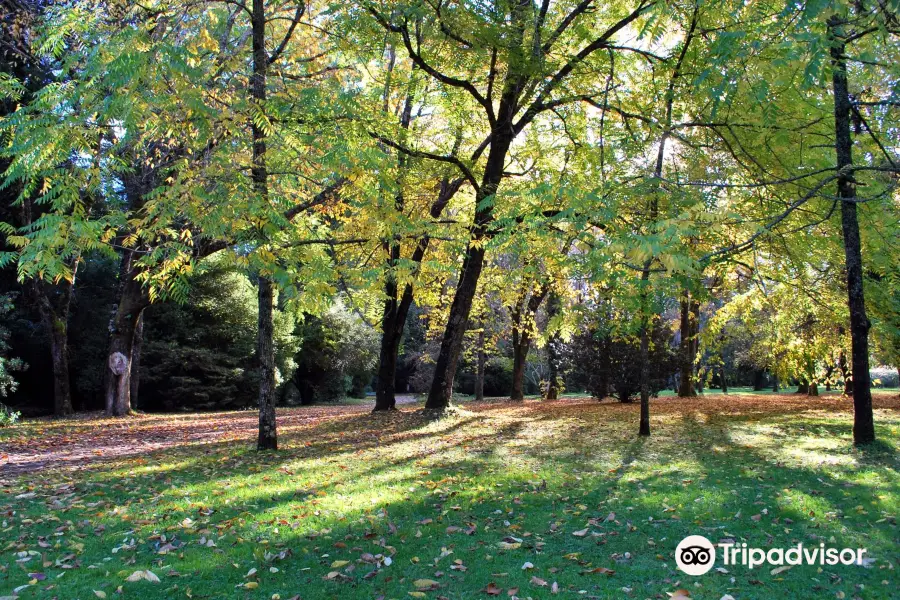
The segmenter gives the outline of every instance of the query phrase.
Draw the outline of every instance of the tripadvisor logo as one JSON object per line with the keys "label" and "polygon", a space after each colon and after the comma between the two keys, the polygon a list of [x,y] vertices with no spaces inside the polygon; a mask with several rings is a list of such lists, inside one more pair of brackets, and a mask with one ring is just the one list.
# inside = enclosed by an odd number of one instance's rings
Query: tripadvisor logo
{"label": "tripadvisor logo", "polygon": [[697,535],[692,535],[683,539],[678,545],[676,549],[675,556],[676,563],[679,569],[688,575],[697,576],[702,575],[709,571],[713,566],[715,562],[715,549],[713,545],[707,538]]}
{"label": "tripadvisor logo", "polygon": [[[766,564],[775,566],[786,565],[828,565],[833,566],[838,564],[867,566],[871,559],[863,559],[863,555],[867,553],[867,549],[835,548],[826,548],[822,542],[818,547],[806,547],[801,543],[788,549],[780,548],[763,549],[750,547],[745,543],[738,544],[730,542],[716,544],[721,550],[724,565],[743,565],[751,569]],[[676,548],[675,557],[677,567],[686,574],[696,576],[705,574],[714,566],[716,558],[715,546],[704,536],[692,535],[683,539]]]}

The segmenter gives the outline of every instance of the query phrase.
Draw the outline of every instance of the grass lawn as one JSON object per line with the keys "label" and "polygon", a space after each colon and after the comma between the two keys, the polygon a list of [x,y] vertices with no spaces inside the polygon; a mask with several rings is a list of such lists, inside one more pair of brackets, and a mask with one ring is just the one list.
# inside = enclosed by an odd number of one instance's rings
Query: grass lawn
{"label": "grass lawn", "polygon": [[[279,411],[281,451],[261,454],[252,449],[256,416],[253,412],[142,416],[120,421],[93,417],[57,422],[37,419],[0,433],[0,597],[81,599],[114,598],[362,599],[387,598],[667,598],[681,588],[697,599],[900,598],[899,461],[900,399],[895,392],[875,394],[878,444],[863,452],[850,446],[851,403],[832,394],[818,398],[737,393],[693,399],[662,398],[652,402],[654,437],[637,438],[637,406],[570,398],[548,403],[469,402],[449,416],[434,421],[410,405],[393,414],[369,415],[368,406],[306,407]],[[780,572],[736,566],[692,578],[675,569],[674,550],[681,538],[693,534],[765,548],[797,545],[866,548],[874,562],[865,566],[797,566]]]}

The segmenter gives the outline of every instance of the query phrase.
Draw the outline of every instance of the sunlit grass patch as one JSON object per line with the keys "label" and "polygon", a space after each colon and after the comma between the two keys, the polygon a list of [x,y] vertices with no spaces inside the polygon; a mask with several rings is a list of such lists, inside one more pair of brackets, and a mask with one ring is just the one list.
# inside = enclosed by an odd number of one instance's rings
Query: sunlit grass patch
{"label": "sunlit grass patch", "polygon": [[[775,402],[750,396],[654,401],[653,438],[636,437],[637,406],[586,400],[468,403],[464,409],[438,419],[417,410],[371,416],[362,409],[294,409],[282,412],[282,451],[260,454],[251,449],[253,414],[138,417],[132,421],[97,421],[123,435],[129,427],[155,441],[172,435],[172,443],[160,450],[91,458],[80,471],[55,465],[8,479],[0,490],[1,596],[80,598],[139,594],[147,598],[207,597],[214,598],[410,598],[409,592],[431,598],[485,598],[489,586],[520,597],[545,598],[555,582],[559,597],[654,598],[684,587],[696,598],[754,598],[889,597],[895,590],[897,515],[900,492],[895,435],[900,422],[896,408],[879,408],[878,432],[884,442],[863,452],[850,446],[848,412],[816,411],[791,396],[779,411]],[[772,576],[767,569],[712,572],[694,580],[675,570],[674,546],[689,533],[768,547],[824,543],[867,548],[876,561],[871,567],[798,567]],[[90,430],[79,425],[77,433],[64,428],[74,450],[90,440]],[[151,571],[159,580],[126,580],[137,571]],[[18,436],[42,431],[42,425],[32,425]]]}

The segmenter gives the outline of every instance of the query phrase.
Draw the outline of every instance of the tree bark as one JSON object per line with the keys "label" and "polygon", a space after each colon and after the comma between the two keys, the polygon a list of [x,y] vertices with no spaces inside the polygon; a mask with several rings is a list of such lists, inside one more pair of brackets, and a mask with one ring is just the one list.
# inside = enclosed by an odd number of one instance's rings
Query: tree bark
{"label": "tree bark", "polygon": [[835,146],[839,176],[837,182],[838,194],[841,199],[841,221],[845,254],[848,301],[850,316],[851,352],[854,410],[853,438],[856,445],[866,444],[875,440],[874,422],[869,373],[869,359],[868,336],[870,325],[866,312],[864,296],[860,232],[857,211],[854,176],[851,170],[853,164],[850,115],[851,106],[846,67],[845,46],[840,18],[835,15],[829,19],[828,24],[831,41],[832,84],[833,88],[835,124]]}
{"label": "tree bark", "polygon": [[544,285],[539,290],[532,292],[526,304],[525,297],[529,291],[525,288],[513,312],[513,343],[514,361],[512,377],[512,387],[510,399],[516,401],[524,401],[524,379],[531,339],[531,328],[534,323],[537,312],[544,298],[549,290],[549,286]]}
{"label": "tree bark", "polygon": [[[275,408],[274,345],[274,284],[266,274],[258,277],[258,322],[257,355],[259,375],[259,425],[257,450],[277,449],[277,428]],[[265,47],[266,23],[264,0],[253,0],[251,17],[253,62],[250,90],[252,99],[262,110],[266,100],[266,82],[269,57]],[[251,176],[254,192],[264,205],[268,205],[268,174],[267,170],[265,133],[253,119],[251,123],[252,145],[252,155]]]}
{"label": "tree bark", "polygon": [[721,390],[723,394],[727,394],[728,392],[727,378],[725,365],[723,364],[721,371]]}
{"label": "tree bark", "polygon": [[[107,416],[125,416],[131,413],[131,371],[133,346],[138,323],[144,310],[149,304],[149,297],[140,282],[136,280],[137,271],[132,265],[133,251],[127,249],[123,255],[120,270],[120,297],[110,324],[110,334],[106,365],[106,393],[105,404]],[[116,371],[112,366],[116,364],[120,365]],[[116,356],[121,360],[120,364],[115,360]]]}
{"label": "tree bark", "polygon": [[[547,345],[548,367],[549,374],[547,388],[545,395],[546,400],[556,400],[559,396],[561,385],[559,375],[559,356],[558,347],[560,343],[559,333],[555,331],[549,337]],[[547,311],[548,323],[559,314],[560,307],[560,301],[559,297],[555,292],[551,292],[548,301]]]}
{"label": "tree bark", "polygon": [[488,227],[493,218],[489,199],[494,196],[502,179],[505,160],[512,138],[512,124],[509,120],[494,135],[481,184],[475,197],[476,211],[471,242],[467,245],[460,275],[444,332],[431,386],[425,408],[443,410],[450,406],[454,379],[468,321],[485,257],[484,240],[489,236]]}
{"label": "tree bark", "polygon": [[68,322],[73,284],[67,280],[51,287],[43,281],[35,281],[32,287],[42,324],[47,331],[49,337],[52,365],[52,375],[54,386],[54,415],[58,417],[70,416],[74,412],[71,394],[69,366],[68,337]]}
{"label": "tree bark", "polygon": [[700,306],[691,296],[690,292],[685,289],[680,302],[681,313],[680,328],[681,332],[680,351],[680,383],[678,391],[678,397],[692,397],[697,395],[694,378],[694,363],[696,355],[695,337],[697,333],[697,312]]}
{"label": "tree bark", "polygon": [[257,449],[262,450],[277,450],[277,428],[275,406],[275,376],[273,326],[274,298],[274,287],[272,282],[268,277],[260,276],[258,280],[258,304],[259,308],[258,323],[257,354],[259,369],[259,425]]}
{"label": "tree bark", "polygon": [[779,382],[777,374],[773,374],[773,378],[772,391],[776,393],[780,391],[779,386]]}

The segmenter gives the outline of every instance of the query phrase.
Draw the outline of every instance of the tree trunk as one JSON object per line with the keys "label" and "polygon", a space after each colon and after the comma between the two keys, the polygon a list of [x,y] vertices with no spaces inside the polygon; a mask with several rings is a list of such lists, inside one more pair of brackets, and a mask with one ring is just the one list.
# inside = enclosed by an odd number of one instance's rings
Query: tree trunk
{"label": "tree trunk", "polygon": [[474,393],[476,402],[484,399],[484,386],[486,361],[485,344],[485,336],[483,324],[478,336],[477,364],[477,368]]}
{"label": "tree trunk", "polygon": [[816,382],[813,382],[808,385],[807,391],[807,395],[810,396],[819,396],[818,385]]}
{"label": "tree trunk", "polygon": [[723,394],[727,394],[728,390],[726,370],[725,366],[723,364],[721,371],[721,390]]}
{"label": "tree trunk", "polygon": [[34,281],[30,289],[36,303],[42,324],[47,331],[50,343],[52,371],[54,387],[54,415],[58,417],[68,416],[74,413],[71,394],[68,358],[68,321],[73,284],[67,281],[52,286],[42,281]]}
{"label": "tree trunk", "polygon": [[516,336],[520,339],[514,345],[513,350],[514,356],[512,376],[512,387],[510,399],[516,401],[524,401],[524,380],[525,370],[530,344],[530,336],[526,331]]}
{"label": "tree trunk", "polygon": [[122,258],[120,296],[110,326],[110,334],[106,365],[106,414],[112,416],[125,416],[131,413],[131,386],[130,382],[133,346],[138,323],[141,319],[142,312],[149,304],[149,297],[139,281],[135,279],[137,272],[130,264],[134,253],[128,250]]}
{"label": "tree trunk", "polygon": [[777,375],[773,373],[773,378],[772,391],[776,393],[780,391],[779,388],[779,382],[778,377]]}
{"label": "tree trunk", "polygon": [[838,367],[841,373],[843,384],[843,395],[849,397],[853,395],[852,379],[847,362],[846,356],[843,350],[840,351],[838,362]]}
{"label": "tree trunk", "polygon": [[694,379],[694,362],[696,355],[695,346],[697,302],[691,298],[690,292],[685,289],[680,302],[681,313],[680,326],[681,335],[680,346],[680,382],[678,392],[678,397],[692,397],[697,395]]}
{"label": "tree trunk", "polygon": [[764,389],[765,372],[762,370],[756,370],[754,373],[754,378],[753,391],[760,391]]}
{"label": "tree trunk", "polygon": [[800,381],[798,384],[798,388],[796,392],[798,394],[808,394],[809,392],[809,383],[805,381]]}
{"label": "tree trunk", "polygon": [[[425,408],[443,410],[450,406],[456,369],[480,275],[483,269],[485,253],[484,240],[489,235],[488,226],[493,219],[491,206],[485,202],[494,196],[502,179],[506,156],[513,137],[511,121],[498,125],[497,133],[494,135],[481,184],[475,196],[476,213],[472,230],[473,239],[467,246],[460,274],[443,337],[428,398]],[[511,113],[510,107],[504,108],[502,100],[499,114]]]}
{"label": "tree trunk", "polygon": [[[259,425],[257,450],[277,449],[277,428],[275,408],[274,345],[274,283],[268,276],[260,275],[258,279],[258,324],[257,355],[259,374]],[[253,0],[251,20],[252,30],[253,71],[250,83],[251,98],[262,109],[266,100],[266,80],[269,57],[265,47],[265,0]],[[251,124],[252,144],[252,157],[251,176],[254,192],[264,205],[268,205],[268,189],[265,133],[253,120]]]}
{"label": "tree trunk", "polygon": [[50,342],[53,370],[54,392],[54,415],[58,417],[70,416],[74,412],[72,403],[70,387],[70,378],[68,361],[67,324],[62,317],[53,317],[50,327]]}
{"label": "tree trunk", "polygon": [[[548,400],[554,400],[558,399],[561,385],[559,375],[559,364],[558,347],[560,343],[560,337],[558,332],[554,331],[549,337],[547,345],[548,367],[549,374],[547,387],[545,397]],[[560,309],[560,301],[559,297],[555,292],[551,292],[548,301],[547,311],[548,323],[554,319],[558,314]]]}
{"label": "tree trunk", "polygon": [[[650,373],[649,354],[650,320],[648,302],[648,292],[650,260],[644,263],[641,280],[641,318],[640,341],[640,409],[639,436],[651,436],[649,413],[650,389],[649,384]],[[620,397],[625,401],[630,396],[626,395]]]}
{"label": "tree trunk", "polygon": [[866,312],[864,297],[860,231],[857,212],[854,175],[851,169],[853,164],[850,119],[851,106],[841,19],[835,15],[829,19],[828,24],[831,41],[832,80],[834,100],[835,130],[835,145],[839,174],[837,182],[838,194],[841,199],[841,220],[845,254],[848,301],[850,316],[851,352],[854,410],[853,438],[856,445],[866,444],[875,440],[874,421],[870,385],[868,335],[870,324]]}
{"label": "tree trunk", "polygon": [[140,363],[142,350],[143,340],[144,321],[142,312],[138,319],[132,345],[130,379],[130,399],[132,408],[136,410],[139,406],[139,400],[138,396],[140,381]]}
{"label": "tree trunk", "polygon": [[376,389],[376,399],[374,411],[383,411],[396,409],[395,388],[396,370],[399,349],[403,328],[403,324],[400,320],[396,280],[391,270],[395,267],[399,259],[400,249],[399,245],[393,243],[389,245],[390,258],[388,266],[389,271],[386,275],[385,282],[385,297],[382,319],[382,331]]}
{"label": "tree trunk", "polygon": [[261,450],[277,450],[277,430],[275,406],[275,376],[273,326],[274,300],[274,287],[272,282],[268,277],[260,276],[258,280],[258,305],[259,309],[258,322],[257,356],[259,368],[259,427],[257,448]]}

